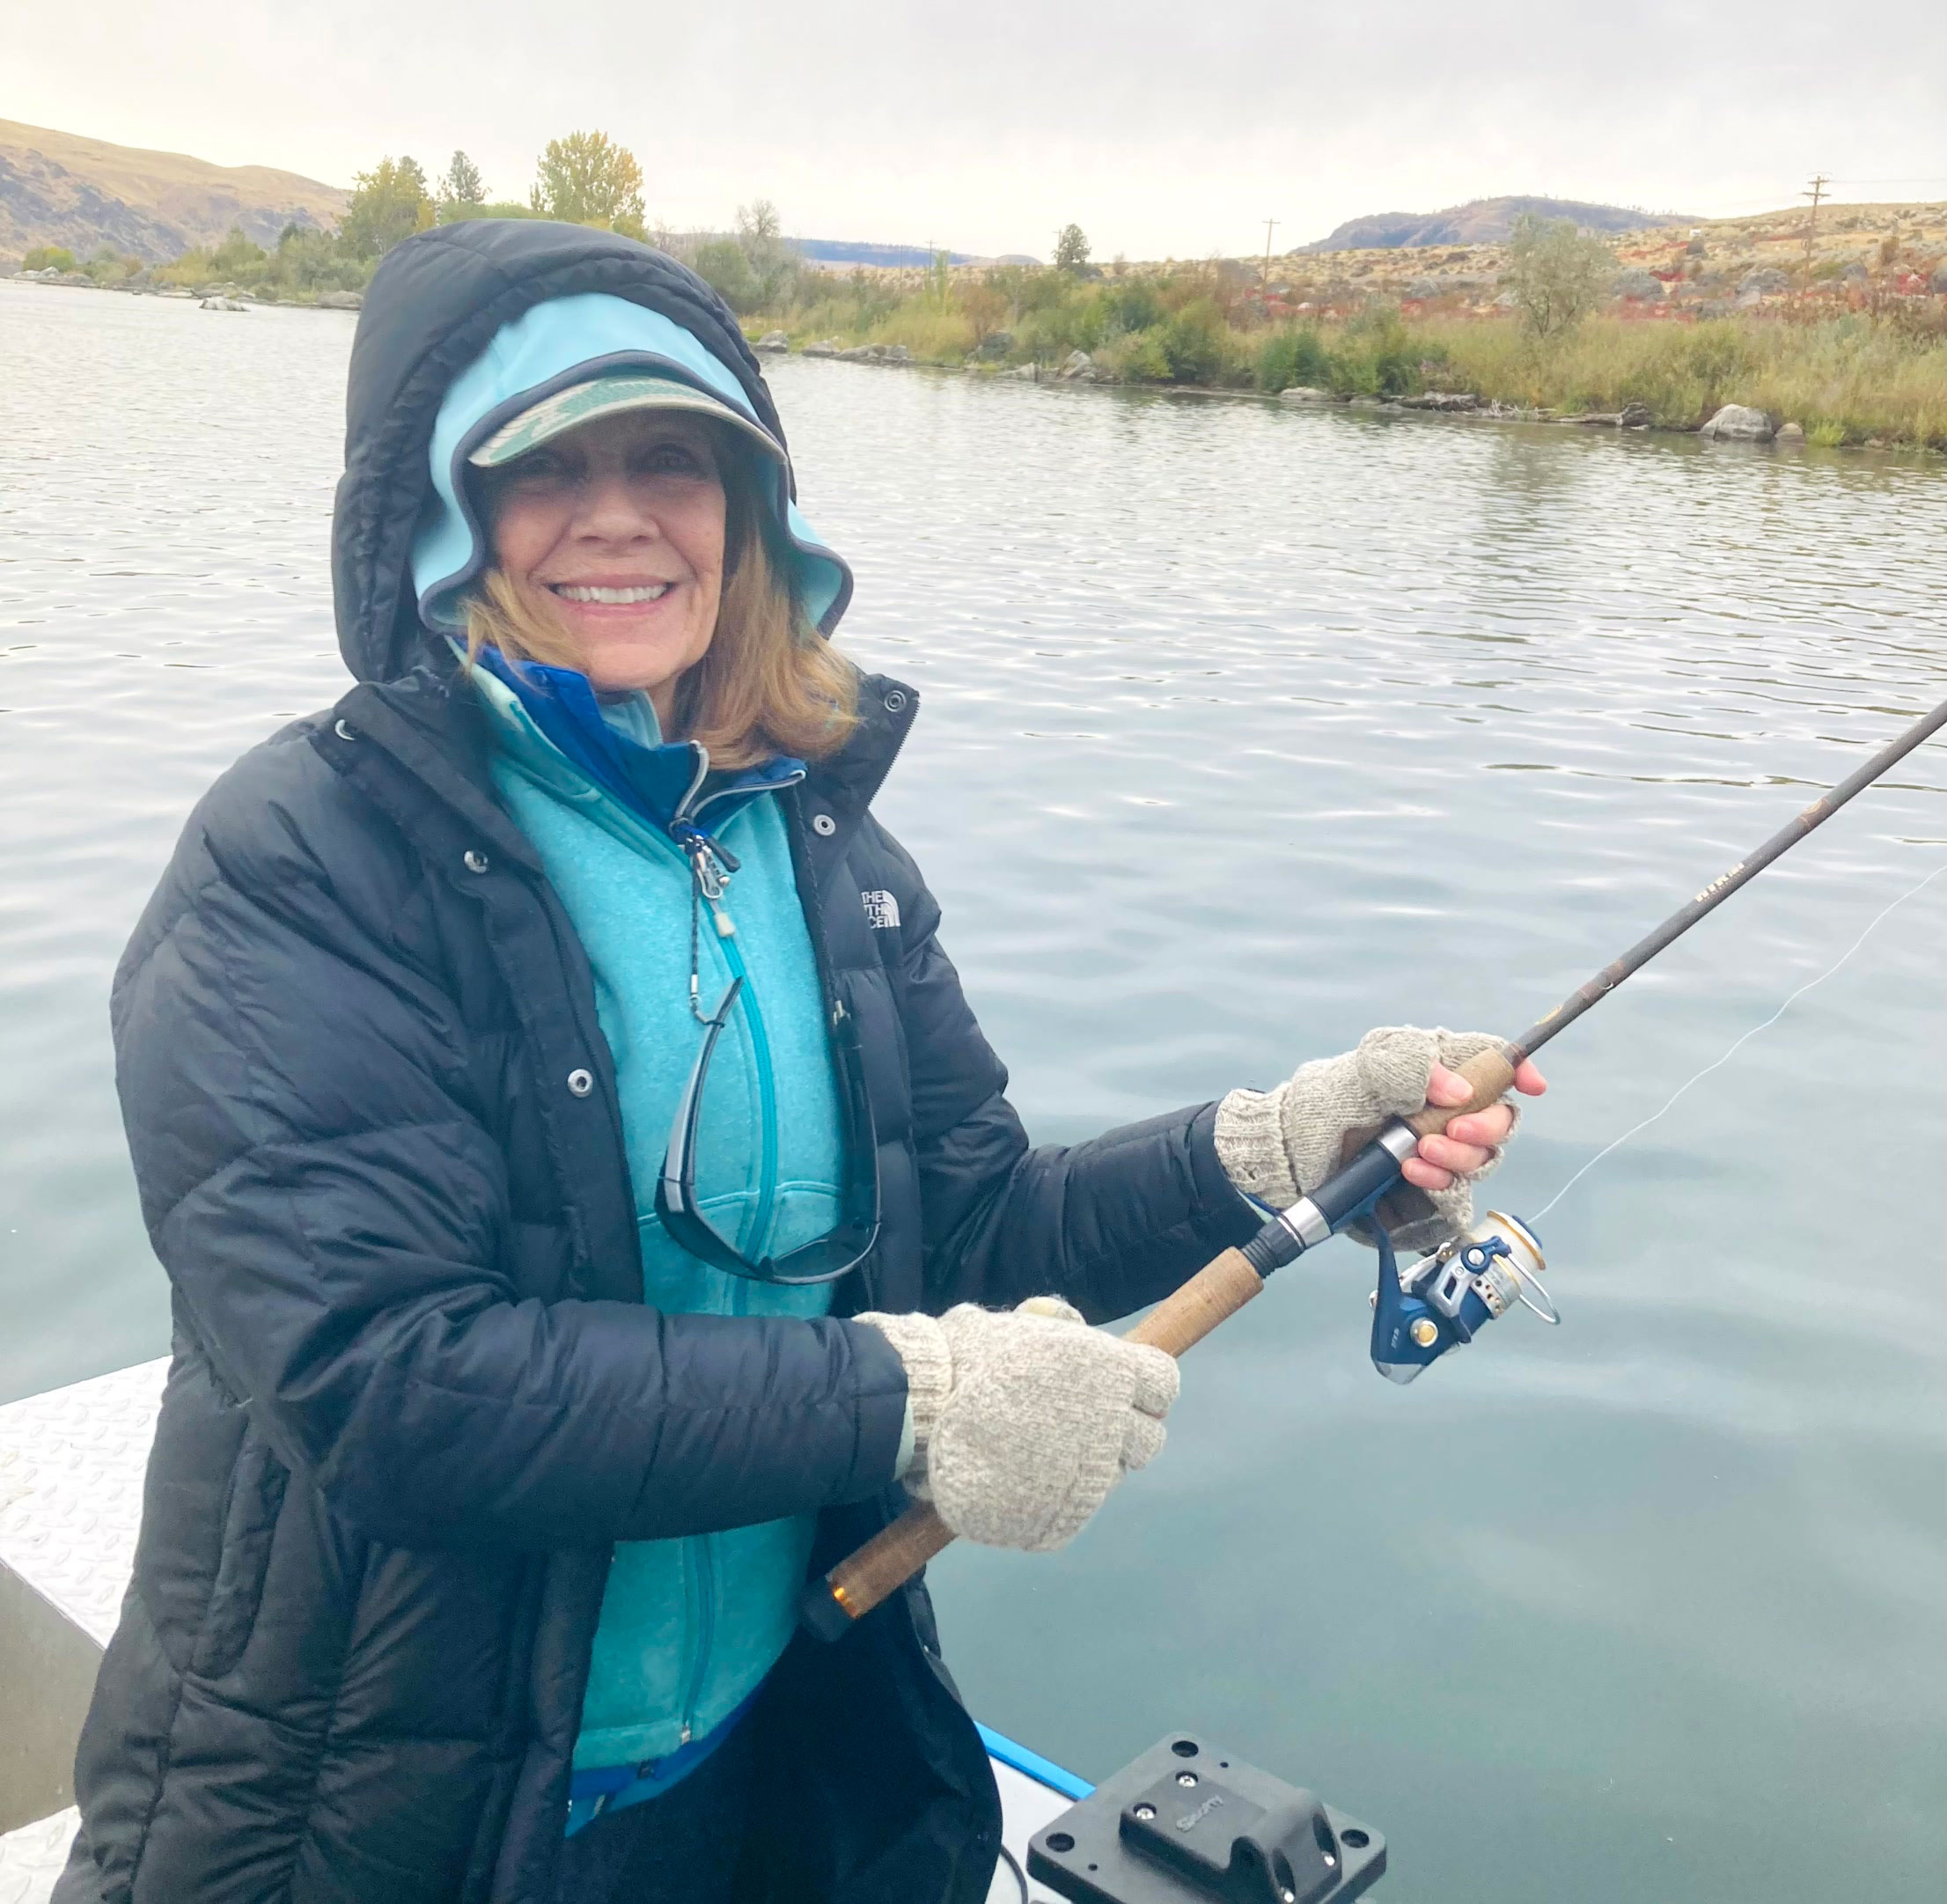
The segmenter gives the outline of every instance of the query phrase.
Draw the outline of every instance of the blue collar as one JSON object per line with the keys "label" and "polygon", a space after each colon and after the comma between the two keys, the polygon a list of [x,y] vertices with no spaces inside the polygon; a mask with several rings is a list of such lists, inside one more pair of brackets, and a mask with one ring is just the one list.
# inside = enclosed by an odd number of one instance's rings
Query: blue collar
{"label": "blue collar", "polygon": [[805,763],[785,755],[730,773],[710,774],[707,750],[695,742],[664,743],[645,695],[613,708],[605,706],[584,673],[529,661],[512,663],[491,646],[481,650],[476,664],[510,689],[544,737],[591,782],[666,834],[681,820],[716,832],[749,801],[805,777]]}

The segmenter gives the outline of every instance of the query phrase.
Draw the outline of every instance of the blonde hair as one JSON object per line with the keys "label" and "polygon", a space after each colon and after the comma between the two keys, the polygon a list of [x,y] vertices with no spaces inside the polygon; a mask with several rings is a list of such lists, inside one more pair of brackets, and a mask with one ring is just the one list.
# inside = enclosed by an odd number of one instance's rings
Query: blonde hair
{"label": "blonde hair", "polygon": [[[857,672],[808,621],[769,545],[768,516],[741,455],[722,459],[726,500],[724,571],[715,629],[708,651],[678,681],[667,739],[694,740],[707,748],[713,767],[739,768],[781,754],[814,761],[835,753],[857,726]],[[467,666],[489,645],[511,659],[580,669],[584,660],[571,635],[544,602],[518,587],[497,566],[489,570],[465,606]]]}

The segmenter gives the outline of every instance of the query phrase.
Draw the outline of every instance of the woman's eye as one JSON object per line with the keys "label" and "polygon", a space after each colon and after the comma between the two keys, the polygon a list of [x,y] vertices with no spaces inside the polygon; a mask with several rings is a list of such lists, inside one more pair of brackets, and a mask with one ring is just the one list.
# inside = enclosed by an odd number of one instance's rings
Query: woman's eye
{"label": "woman's eye", "polygon": [[503,481],[519,483],[557,481],[562,477],[565,466],[560,457],[546,451],[536,451],[520,459],[504,472]]}
{"label": "woman's eye", "polygon": [[687,445],[677,443],[656,445],[644,452],[638,459],[638,467],[646,474],[701,476],[708,473],[701,454]]}

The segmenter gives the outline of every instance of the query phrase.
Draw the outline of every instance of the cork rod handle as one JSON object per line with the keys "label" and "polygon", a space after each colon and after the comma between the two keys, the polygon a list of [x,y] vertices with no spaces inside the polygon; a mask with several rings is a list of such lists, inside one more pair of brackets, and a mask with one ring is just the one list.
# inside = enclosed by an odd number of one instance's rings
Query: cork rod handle
{"label": "cork rod handle", "polygon": [[[878,1605],[951,1543],[954,1537],[930,1503],[916,1503],[806,1590],[803,1610],[805,1624],[821,1637],[834,1638]],[[1175,1358],[1179,1356],[1262,1291],[1264,1281],[1238,1250],[1224,1250],[1128,1332],[1128,1339],[1162,1349]],[[1442,1131],[1450,1121],[1496,1102],[1511,1084],[1515,1067],[1502,1052],[1490,1048],[1458,1068],[1474,1089],[1465,1105],[1446,1108],[1428,1107],[1405,1121],[1420,1136]]]}
{"label": "cork rod handle", "polygon": [[[951,1543],[954,1537],[929,1503],[915,1503],[807,1590],[804,1611],[806,1624],[822,1637],[841,1632],[874,1608]],[[1237,1249],[1226,1249],[1127,1332],[1127,1338],[1179,1356],[1263,1290],[1264,1282]]]}

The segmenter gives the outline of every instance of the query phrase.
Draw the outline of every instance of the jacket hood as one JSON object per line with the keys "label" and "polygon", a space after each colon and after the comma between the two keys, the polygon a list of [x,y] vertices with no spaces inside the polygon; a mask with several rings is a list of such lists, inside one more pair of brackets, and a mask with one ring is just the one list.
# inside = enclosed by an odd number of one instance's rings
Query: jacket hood
{"label": "jacket hood", "polygon": [[[743,408],[782,445],[786,437],[759,366],[727,306],[702,280],[668,256],[618,233],[547,221],[480,220],[436,229],[405,240],[388,254],[371,283],[355,335],[348,381],[345,469],[338,485],[332,532],[334,609],[342,653],[352,675],[367,682],[395,680],[429,659],[444,670],[452,665],[445,640],[423,628],[412,571],[415,539],[445,507],[433,488],[430,452],[435,425],[451,388],[504,329],[545,302],[596,294],[654,312],[686,334],[722,375]],[[843,611],[850,579],[834,556],[837,592],[821,614],[808,590],[807,605],[827,629]],[[787,508],[792,494],[788,474],[782,500]],[[693,362],[686,373],[703,380]]]}

